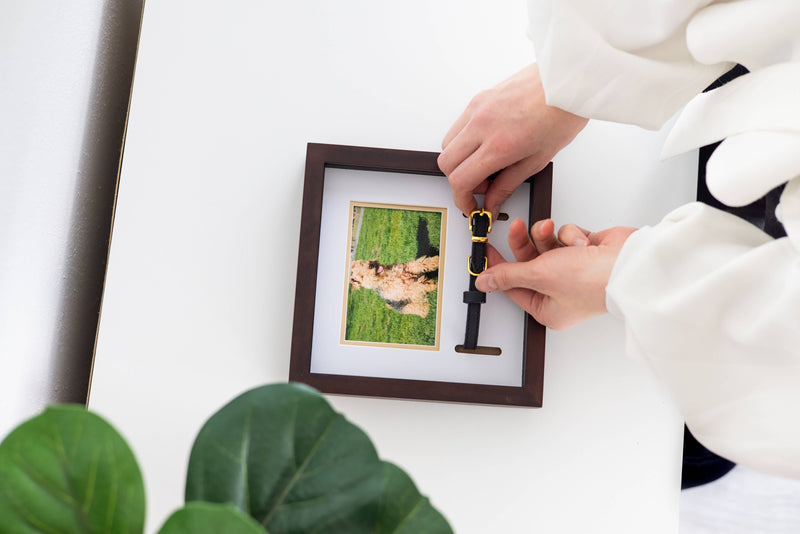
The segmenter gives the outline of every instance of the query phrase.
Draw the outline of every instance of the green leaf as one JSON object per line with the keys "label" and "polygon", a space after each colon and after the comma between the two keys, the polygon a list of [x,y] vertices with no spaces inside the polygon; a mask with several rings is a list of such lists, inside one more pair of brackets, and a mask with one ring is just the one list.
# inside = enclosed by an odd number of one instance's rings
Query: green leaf
{"label": "green leaf", "polygon": [[251,518],[232,505],[197,502],[188,504],[171,515],[159,531],[160,534],[266,534],[265,530]]}
{"label": "green leaf", "polygon": [[210,418],[199,433],[192,450],[187,476],[186,501],[230,502],[248,514],[274,534],[317,532],[322,526],[347,518],[353,529],[348,532],[373,532],[374,517],[368,504],[375,501],[381,490],[382,465],[371,442],[364,432],[333,410],[321,395],[309,387],[297,384],[274,384],[254,389],[235,399]]}
{"label": "green leaf", "polygon": [[445,518],[432,506],[428,498],[421,495],[410,477],[400,468],[388,462],[384,462],[384,488],[381,498],[378,516],[377,527],[374,533],[387,534],[452,534],[452,530]]}
{"label": "green leaf", "polygon": [[452,530],[444,517],[432,506],[427,498],[420,494],[410,477],[400,468],[388,462],[383,462],[383,482],[381,491],[374,500],[360,511],[359,516],[371,518],[369,529],[363,530],[363,520],[361,526],[353,523],[351,515],[333,523],[327,524],[314,531],[317,534],[335,534],[361,532],[367,532],[371,534],[452,534]]}
{"label": "green leaf", "polygon": [[97,533],[120,534],[137,534],[143,532],[145,500],[142,477],[132,452],[122,437],[104,420],[76,404],[51,407],[18,427],[0,445],[0,533],[19,534],[45,533],[50,534]]}

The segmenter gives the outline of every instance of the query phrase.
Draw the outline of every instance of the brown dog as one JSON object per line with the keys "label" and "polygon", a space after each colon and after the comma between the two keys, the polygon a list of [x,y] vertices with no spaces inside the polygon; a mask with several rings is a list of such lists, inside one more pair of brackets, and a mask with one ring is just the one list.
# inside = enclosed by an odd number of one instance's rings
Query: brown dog
{"label": "brown dog", "polygon": [[381,264],[377,261],[356,260],[351,263],[351,275],[350,282],[354,290],[362,287],[373,290],[385,301],[388,308],[393,309],[403,314],[414,314],[424,318],[428,315],[429,307],[427,294],[437,289],[437,281],[426,277],[425,273],[439,270],[439,256],[429,257],[423,256],[411,262],[388,265]]}

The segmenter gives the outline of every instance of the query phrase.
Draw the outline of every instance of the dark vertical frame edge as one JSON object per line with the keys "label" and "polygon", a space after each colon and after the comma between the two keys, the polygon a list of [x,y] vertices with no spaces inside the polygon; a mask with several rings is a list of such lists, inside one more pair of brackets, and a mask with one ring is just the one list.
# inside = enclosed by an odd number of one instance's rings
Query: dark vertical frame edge
{"label": "dark vertical frame edge", "polygon": [[[437,166],[438,153],[325,144],[309,143],[307,149],[302,208],[289,376],[289,380],[307,384],[325,393],[452,402],[533,407],[542,407],[544,360],[545,328],[527,315],[524,336],[524,361],[521,387],[502,386],[311,373],[312,341],[325,167],[444,176]],[[552,185],[552,163],[531,179],[529,223],[549,217]]]}
{"label": "dark vertical frame edge", "polygon": [[[543,406],[544,371],[546,328],[535,320],[531,315],[526,313],[526,318],[524,350],[526,356],[523,372],[523,388],[531,397],[532,406],[539,407]],[[537,221],[550,218],[551,214],[552,182],[553,165],[551,161],[542,171],[531,177],[530,201],[528,218],[530,226]]]}
{"label": "dark vertical frame edge", "polygon": [[318,145],[309,144],[307,148],[301,216],[297,269],[290,362],[289,381],[307,382],[310,374],[311,354],[311,342],[313,331],[314,312],[321,227],[322,198],[324,185],[325,151]]}

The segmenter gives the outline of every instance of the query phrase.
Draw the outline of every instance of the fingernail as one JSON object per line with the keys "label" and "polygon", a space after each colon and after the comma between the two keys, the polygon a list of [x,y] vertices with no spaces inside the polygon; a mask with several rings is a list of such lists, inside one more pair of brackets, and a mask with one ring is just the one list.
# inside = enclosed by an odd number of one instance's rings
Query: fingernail
{"label": "fingernail", "polygon": [[583,239],[579,238],[576,238],[573,243],[573,246],[586,246],[589,244],[588,240]]}
{"label": "fingernail", "polygon": [[538,234],[542,234],[543,232],[543,228],[549,219],[546,219],[538,221],[531,227],[532,232],[534,232]]}
{"label": "fingernail", "polygon": [[489,274],[484,274],[478,277],[476,281],[476,287],[480,290],[484,292],[497,291],[498,287],[494,279],[492,274],[488,273]]}

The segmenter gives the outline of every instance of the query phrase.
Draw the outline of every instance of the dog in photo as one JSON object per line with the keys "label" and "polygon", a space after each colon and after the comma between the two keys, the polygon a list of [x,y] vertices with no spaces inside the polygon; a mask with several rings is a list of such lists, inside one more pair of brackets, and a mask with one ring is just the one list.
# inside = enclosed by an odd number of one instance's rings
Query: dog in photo
{"label": "dog in photo", "polygon": [[403,314],[412,314],[425,318],[429,312],[428,293],[436,290],[438,285],[437,280],[433,277],[433,273],[439,270],[439,255],[430,257],[422,256],[410,262],[386,265],[382,264],[375,260],[357,260],[352,262],[350,266],[351,273],[350,282],[353,289],[364,288],[374,290],[385,302],[387,307]]}

